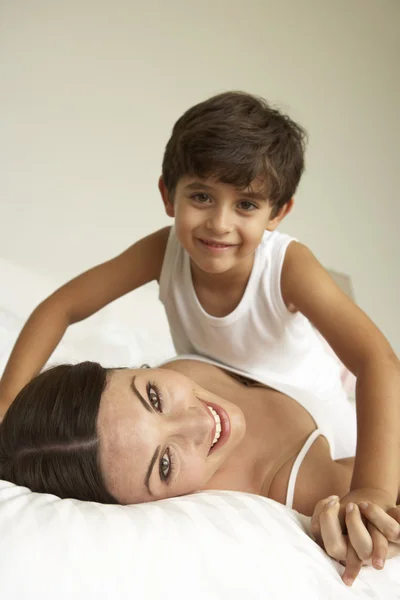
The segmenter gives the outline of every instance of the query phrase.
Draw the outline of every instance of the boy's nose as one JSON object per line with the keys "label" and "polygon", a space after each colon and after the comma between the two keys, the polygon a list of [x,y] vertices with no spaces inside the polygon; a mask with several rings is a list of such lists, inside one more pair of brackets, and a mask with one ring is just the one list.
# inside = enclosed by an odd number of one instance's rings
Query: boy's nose
{"label": "boy's nose", "polygon": [[228,233],[232,231],[232,227],[231,216],[228,210],[223,208],[217,208],[213,212],[209,217],[207,223],[207,227],[211,230],[218,235],[222,235]]}

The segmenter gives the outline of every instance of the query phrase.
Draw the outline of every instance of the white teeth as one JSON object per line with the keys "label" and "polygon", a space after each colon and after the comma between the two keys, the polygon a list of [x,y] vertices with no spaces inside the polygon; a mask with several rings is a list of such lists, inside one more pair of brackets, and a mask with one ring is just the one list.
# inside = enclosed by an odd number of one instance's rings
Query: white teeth
{"label": "white teeth", "polygon": [[207,405],[210,411],[214,418],[216,425],[215,435],[213,440],[212,443],[211,447],[217,442],[220,437],[221,433],[221,423],[220,418],[218,414],[211,406]]}

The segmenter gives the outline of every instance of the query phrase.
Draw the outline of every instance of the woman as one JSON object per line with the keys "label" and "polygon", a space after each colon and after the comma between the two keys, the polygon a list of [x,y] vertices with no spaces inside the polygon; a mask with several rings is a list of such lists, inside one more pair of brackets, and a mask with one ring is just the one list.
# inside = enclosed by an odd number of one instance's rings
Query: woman
{"label": "woman", "polygon": [[[39,375],[22,390],[9,409],[0,428],[0,477],[38,492],[48,492],[59,496],[110,503],[128,504],[181,495],[204,489],[224,489],[242,491],[265,496],[287,505],[306,515],[314,515],[314,525],[329,554],[348,563],[345,572],[346,584],[354,581],[362,560],[372,556],[372,540],[377,532],[370,523],[375,523],[389,541],[391,554],[398,552],[399,546],[394,543],[399,531],[400,512],[393,508],[392,517],[370,504],[363,513],[369,519],[371,536],[363,525],[357,505],[345,517],[353,553],[347,554],[347,544],[339,526],[339,502],[332,497],[329,504],[325,499],[334,494],[343,498],[349,490],[354,459],[332,460],[330,451],[328,426],[325,432],[298,402],[286,395],[200,360],[177,359],[158,369],[128,369],[106,370],[96,363],[58,366]],[[387,548],[381,537],[374,550],[373,565],[383,567],[375,560],[385,560]]]}

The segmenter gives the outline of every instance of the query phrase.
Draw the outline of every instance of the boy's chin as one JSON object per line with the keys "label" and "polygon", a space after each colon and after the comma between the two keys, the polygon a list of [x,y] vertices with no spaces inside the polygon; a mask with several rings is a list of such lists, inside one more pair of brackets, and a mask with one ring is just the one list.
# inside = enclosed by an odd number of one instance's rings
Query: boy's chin
{"label": "boy's chin", "polygon": [[190,258],[197,268],[206,273],[212,275],[222,274],[228,272],[237,265],[239,261],[233,260],[210,259],[206,259],[197,255],[197,253],[189,253]]}

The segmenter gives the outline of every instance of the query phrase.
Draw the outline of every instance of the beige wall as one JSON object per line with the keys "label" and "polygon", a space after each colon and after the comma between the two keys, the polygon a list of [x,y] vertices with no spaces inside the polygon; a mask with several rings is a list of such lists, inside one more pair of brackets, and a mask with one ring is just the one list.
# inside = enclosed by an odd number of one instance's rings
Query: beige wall
{"label": "beige wall", "polygon": [[337,271],[351,273],[356,297],[400,352],[399,227],[399,203],[397,199],[400,127],[399,122],[399,3],[395,0],[219,0],[204,2],[185,0],[149,0],[140,3],[133,0],[3,0],[0,6],[0,79],[1,83],[0,132],[0,256],[61,281],[125,248],[140,236],[166,223],[156,188],[163,148],[175,119],[192,104],[216,92],[234,88],[260,94],[289,111],[309,130],[308,170],[298,194],[296,209],[283,228],[311,246],[323,263]]}

